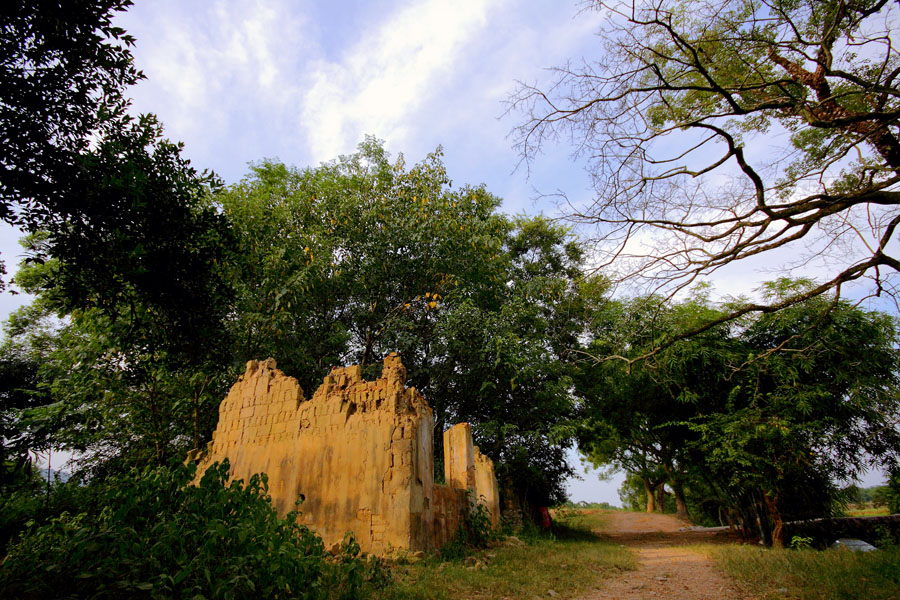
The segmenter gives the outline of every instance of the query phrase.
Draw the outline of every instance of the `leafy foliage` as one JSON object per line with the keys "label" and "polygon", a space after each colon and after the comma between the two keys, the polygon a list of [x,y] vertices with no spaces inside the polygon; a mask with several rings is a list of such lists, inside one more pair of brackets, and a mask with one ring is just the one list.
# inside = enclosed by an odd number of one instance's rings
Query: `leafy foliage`
{"label": "leafy foliage", "polygon": [[219,334],[230,291],[222,285],[216,265],[224,259],[228,240],[226,224],[208,200],[209,193],[220,185],[216,177],[207,173],[199,174],[181,154],[182,146],[164,139],[162,128],[151,114],[137,118],[125,117],[105,127],[95,147],[79,156],[79,176],[69,183],[84,214],[57,222],[44,222],[41,227],[50,234],[46,245],[36,249],[30,260],[40,263],[52,259],[58,261],[51,278],[44,280],[43,287],[50,286],[57,305],[50,307],[63,314],[87,308],[99,308],[111,319],[126,318],[135,311],[147,313],[145,318],[154,322],[155,338],[147,341],[153,350],[163,346],[168,351],[182,350],[178,360],[203,359],[217,348],[212,340]]}
{"label": "leafy foliage", "polygon": [[131,0],[74,0],[62,3],[52,0],[37,0],[6,6],[0,15],[0,134],[4,141],[0,171],[0,219],[34,225],[52,217],[83,214],[76,197],[68,186],[77,179],[79,168],[78,157],[88,150],[91,136],[102,126],[121,117],[127,106],[124,89],[144,77],[134,66],[129,48],[135,40],[112,24],[113,14],[131,6]]}
{"label": "leafy foliage", "polygon": [[563,479],[569,474],[564,452],[571,439],[572,398],[567,354],[581,329],[574,292],[581,252],[565,230],[541,218],[511,220],[496,212],[500,202],[481,187],[452,188],[438,152],[409,168],[401,157],[392,163],[379,142],[370,138],[360,145],[359,152],[313,169],[296,170],[270,161],[256,165],[248,178],[217,196],[237,242],[236,260],[228,265],[230,285],[236,290],[236,307],[229,325],[236,361],[271,355],[310,392],[333,365],[360,363],[377,377],[377,361],[389,352],[400,351],[411,384],[421,391],[434,409],[436,456],[441,456],[442,430],[463,419],[473,424],[477,444],[498,463],[500,478],[510,479],[516,492],[538,506],[564,499]]}
{"label": "leafy foliage", "polygon": [[[212,355],[213,345],[203,338],[188,346],[187,340],[210,333],[207,328],[183,329],[178,324],[182,317],[190,319],[189,310],[167,322],[158,308],[141,302],[130,294],[131,307],[83,308],[66,315],[64,305],[72,299],[58,286],[60,261],[50,257],[40,262],[24,263],[17,274],[20,286],[38,295],[33,304],[14,313],[5,328],[8,337],[2,351],[9,360],[22,355],[29,356],[33,385],[18,391],[28,404],[8,410],[13,435],[7,436],[12,450],[22,455],[26,449],[45,450],[51,447],[77,452],[79,464],[97,474],[151,464],[163,465],[198,443],[214,425],[215,408],[228,383],[227,368]],[[33,234],[25,239],[25,246],[39,253],[48,252],[47,234]],[[220,309],[209,296],[209,305],[203,309],[208,317]]]}
{"label": "leafy foliage", "polygon": [[891,514],[900,514],[900,469],[896,468],[891,473],[888,483],[887,504],[889,510]]}
{"label": "leafy foliage", "polygon": [[[648,495],[663,482],[673,489],[677,502],[692,503],[699,517],[710,520],[727,519],[778,543],[782,520],[830,515],[845,498],[835,482],[857,477],[867,465],[890,469],[899,460],[896,422],[900,408],[897,399],[897,322],[890,316],[860,309],[842,301],[818,299],[724,326],[672,345],[627,370],[622,362],[604,362],[586,373],[587,382],[596,381],[584,408],[585,420],[579,435],[579,446],[595,464],[615,464],[642,479]],[[646,311],[646,300],[625,308],[647,336],[627,335],[626,355],[636,355],[655,345],[664,333],[717,310],[702,294],[673,307],[653,303],[655,313]],[[769,285],[766,293],[779,296],[813,284],[808,282],[780,280]],[[596,337],[595,344],[611,344],[616,338]]]}
{"label": "leafy foliage", "polygon": [[209,431],[210,398],[222,395],[221,378],[231,364],[218,353],[231,294],[218,273],[229,245],[226,224],[207,198],[219,184],[215,175],[197,172],[181,155],[182,147],[163,138],[162,128],[153,115],[129,116],[125,88],[142,77],[133,64],[129,48],[134,40],[112,24],[113,14],[131,5],[127,0],[92,2],[79,1],[63,3],[38,1],[2,11],[3,60],[0,64],[0,115],[5,139],[0,197],[4,218],[28,229],[28,258],[16,275],[19,286],[39,299],[11,320],[3,359],[28,356],[29,383],[9,381],[17,399],[2,408],[6,442],[21,462],[23,448],[59,447],[88,452],[88,459],[124,460],[119,469],[152,461],[160,465]]}
{"label": "leafy foliage", "polygon": [[469,507],[465,514],[465,518],[460,524],[456,536],[445,544],[440,550],[440,555],[443,560],[454,560],[462,558],[470,554],[473,549],[477,550],[487,548],[489,543],[497,537],[498,533],[493,526],[489,512],[484,504],[475,500],[470,492],[469,499]]}
{"label": "leafy foliage", "polygon": [[296,521],[296,512],[279,519],[268,498],[266,475],[253,475],[249,481],[228,481],[228,462],[211,466],[197,485],[188,485],[194,475],[193,467],[149,468],[109,480],[97,495],[95,507],[77,514],[64,513],[45,524],[31,529],[11,548],[0,572],[0,598],[40,598],[57,595],[64,589],[71,598],[180,597],[236,598],[265,597],[301,598],[358,597],[367,565],[354,556],[353,543],[345,544],[345,553],[336,564],[326,563],[322,540]]}

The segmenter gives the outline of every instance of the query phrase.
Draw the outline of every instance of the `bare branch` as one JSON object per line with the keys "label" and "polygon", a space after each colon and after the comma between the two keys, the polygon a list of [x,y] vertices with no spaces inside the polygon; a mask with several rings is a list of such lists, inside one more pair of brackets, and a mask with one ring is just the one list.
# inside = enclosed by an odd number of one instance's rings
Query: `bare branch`
{"label": "bare branch", "polygon": [[[777,310],[863,278],[872,278],[881,293],[893,293],[898,261],[893,247],[900,211],[900,54],[894,49],[887,26],[898,21],[898,6],[885,0],[863,3],[826,0],[805,2],[734,0],[715,1],[657,0],[653,2],[593,2],[613,15],[602,33],[606,49],[599,59],[557,69],[558,80],[546,92],[522,85],[509,106],[527,117],[513,134],[526,163],[563,135],[572,142],[573,156],[586,159],[597,192],[592,200],[570,208],[562,217],[589,234],[596,253],[593,266],[618,282],[640,283],[642,292],[659,293],[670,298],[722,268],[756,256],[787,252],[795,265],[821,257],[835,263],[829,280],[803,296],[772,304],[751,303],[723,318],[736,319],[748,313]],[[722,322],[718,321],[679,336],[696,335]]]}

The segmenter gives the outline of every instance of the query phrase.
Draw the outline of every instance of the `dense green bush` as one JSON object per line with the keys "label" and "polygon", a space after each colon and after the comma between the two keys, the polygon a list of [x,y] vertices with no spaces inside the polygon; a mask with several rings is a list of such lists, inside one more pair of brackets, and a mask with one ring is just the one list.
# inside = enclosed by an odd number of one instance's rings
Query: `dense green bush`
{"label": "dense green bush", "polygon": [[6,555],[8,545],[15,542],[29,527],[33,528],[44,524],[64,512],[76,514],[82,512],[99,511],[98,495],[101,486],[84,486],[82,479],[56,480],[47,481],[39,479],[26,485],[0,491],[0,556]]}
{"label": "dense green bush", "polygon": [[61,515],[44,524],[32,526],[10,549],[0,571],[0,598],[199,598],[356,598],[373,564],[358,559],[359,546],[348,539],[342,556],[331,558],[325,552],[321,539],[297,521],[296,512],[279,518],[269,499],[266,475],[253,475],[248,482],[234,481],[227,485],[228,461],[210,467],[196,486],[188,485],[194,475],[194,467],[158,468],[136,471],[104,484],[98,495],[98,510]]}
{"label": "dense green bush", "polygon": [[896,514],[900,513],[900,467],[897,467],[891,472],[887,487],[888,489],[886,495],[886,503],[891,514]]}

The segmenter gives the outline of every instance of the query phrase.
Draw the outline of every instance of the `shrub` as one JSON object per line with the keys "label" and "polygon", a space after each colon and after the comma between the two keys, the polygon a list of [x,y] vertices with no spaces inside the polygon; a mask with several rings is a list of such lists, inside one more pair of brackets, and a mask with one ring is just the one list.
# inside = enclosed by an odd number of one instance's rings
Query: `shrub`
{"label": "shrub", "polygon": [[446,560],[453,560],[461,558],[469,554],[472,549],[482,549],[488,547],[489,542],[497,537],[497,533],[494,529],[489,512],[485,505],[470,496],[469,501],[469,507],[464,520],[460,525],[456,536],[442,547],[440,551],[441,557]]}
{"label": "shrub", "polygon": [[900,467],[895,467],[891,472],[887,487],[888,489],[886,496],[886,503],[891,514],[895,514],[900,513]]}
{"label": "shrub", "polygon": [[194,467],[157,468],[136,471],[108,482],[99,494],[100,512],[65,513],[40,526],[32,526],[18,543],[12,545],[0,571],[0,598],[40,598],[53,597],[130,598],[139,597],[170,598],[325,598],[334,595],[349,598],[357,596],[366,566],[351,549],[342,556],[327,562],[322,540],[298,522],[296,512],[280,518],[270,503],[266,475],[253,475],[248,482],[234,481],[228,484],[228,461],[210,466],[197,486],[188,485],[194,476]]}

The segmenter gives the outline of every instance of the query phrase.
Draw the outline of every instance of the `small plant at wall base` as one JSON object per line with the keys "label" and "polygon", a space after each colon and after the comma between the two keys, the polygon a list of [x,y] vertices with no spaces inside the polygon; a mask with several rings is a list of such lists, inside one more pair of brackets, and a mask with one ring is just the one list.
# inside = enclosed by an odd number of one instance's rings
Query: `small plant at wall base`
{"label": "small plant at wall base", "polygon": [[476,501],[470,496],[470,508],[465,520],[465,527],[468,533],[468,541],[471,546],[478,548],[486,548],[491,540],[496,539],[497,535],[494,530],[489,511],[484,503],[484,496],[481,497],[480,501]]}
{"label": "small plant at wall base", "polygon": [[489,511],[483,503],[474,500],[470,492],[469,503],[469,510],[465,516],[464,521],[460,523],[457,535],[440,549],[440,554],[443,560],[455,560],[465,557],[474,549],[482,549],[487,548],[490,542],[498,537],[498,533],[493,527]]}

